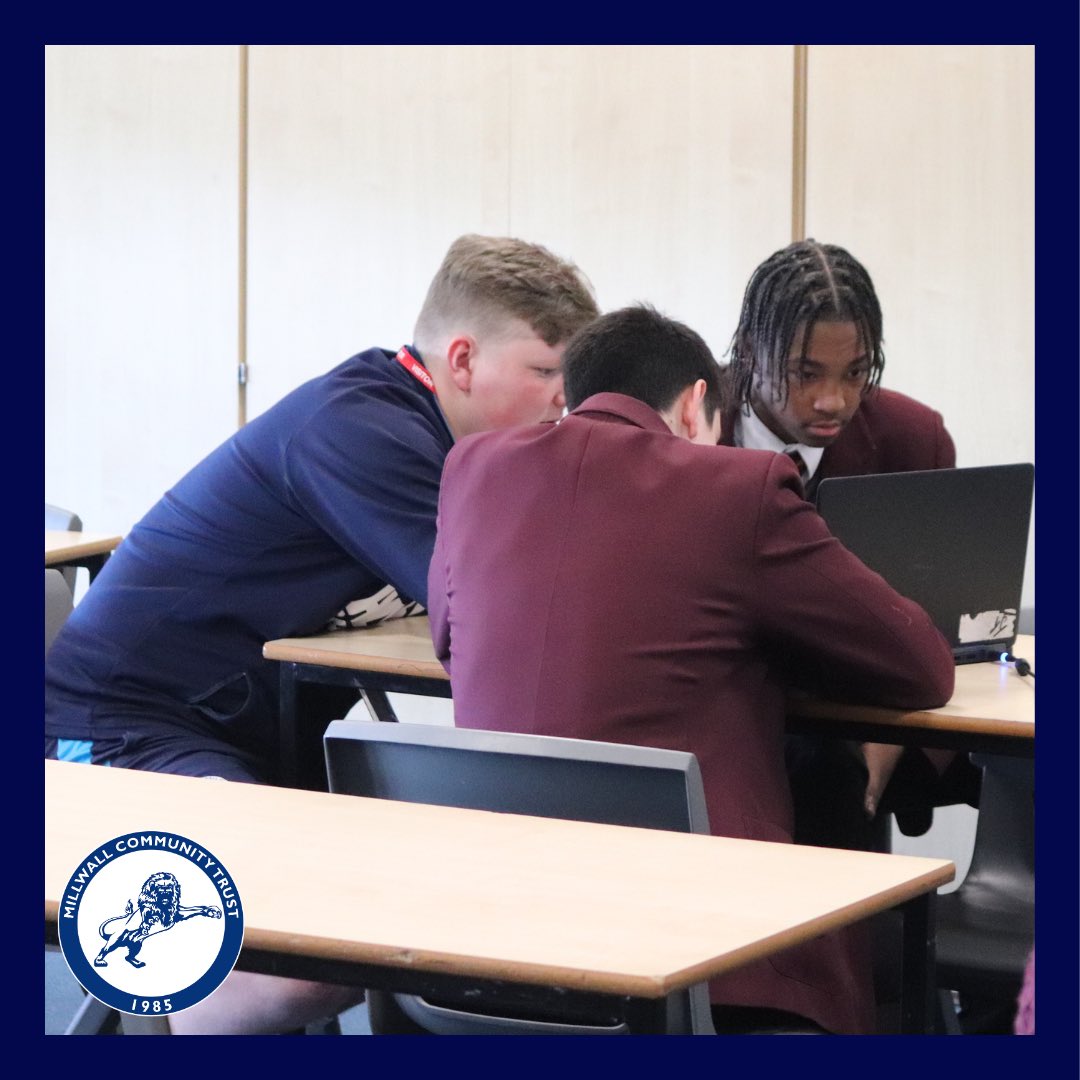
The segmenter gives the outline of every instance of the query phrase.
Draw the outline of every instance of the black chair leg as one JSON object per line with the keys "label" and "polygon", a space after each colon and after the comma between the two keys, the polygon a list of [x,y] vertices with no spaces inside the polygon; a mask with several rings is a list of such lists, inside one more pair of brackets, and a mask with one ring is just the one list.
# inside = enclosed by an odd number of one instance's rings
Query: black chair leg
{"label": "black chair leg", "polygon": [[89,1035],[118,1034],[120,1014],[119,1013],[87,993],[65,1031],[64,1035]]}
{"label": "black chair leg", "polygon": [[308,1024],[303,1030],[303,1033],[307,1035],[342,1035],[339,1018],[335,1015],[330,1017],[321,1019]]}
{"label": "black chair leg", "polygon": [[938,989],[938,1002],[937,1033],[948,1035],[958,1035],[962,1033],[957,1015],[956,1008],[952,991],[947,989]]}
{"label": "black chair leg", "polygon": [[961,1033],[973,1035],[1003,1035],[1012,1034],[1016,1011],[1016,995],[1008,995],[999,999],[976,998],[961,993],[960,1000],[961,1008],[958,1016]]}

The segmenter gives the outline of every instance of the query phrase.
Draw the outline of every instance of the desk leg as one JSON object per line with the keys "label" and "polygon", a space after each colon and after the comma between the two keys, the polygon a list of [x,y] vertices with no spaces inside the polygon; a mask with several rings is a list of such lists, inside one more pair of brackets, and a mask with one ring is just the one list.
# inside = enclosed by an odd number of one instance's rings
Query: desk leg
{"label": "desk leg", "polygon": [[108,554],[102,554],[100,555],[87,557],[83,562],[88,571],[89,581],[91,585],[103,568]]}
{"label": "desk leg", "polygon": [[[322,753],[322,734],[330,720],[342,717],[354,705],[361,690],[358,673],[345,669],[322,669],[301,663],[281,661],[279,674],[278,778],[276,782],[282,786],[325,790],[326,781]],[[385,714],[376,717],[381,720],[397,720],[382,690],[376,692],[383,702]]]}
{"label": "desk leg", "polygon": [[450,683],[444,679],[361,671],[327,665],[280,661],[279,688],[279,773],[277,784],[295,788],[310,771],[302,771],[301,764],[312,765],[310,752],[303,758],[301,751],[310,750],[307,740],[315,724],[320,724],[319,739],[328,720],[341,718],[356,702],[358,694],[364,699],[375,720],[396,723],[397,717],[386,696],[388,692],[450,698]]}
{"label": "desk leg", "polygon": [[368,708],[375,720],[383,722],[398,722],[398,718],[385,692],[381,690],[361,689],[360,695],[365,701]]}
{"label": "desk leg", "polygon": [[935,1012],[935,942],[934,905],[937,895],[932,891],[900,905],[903,921],[901,1005],[900,1029],[902,1034],[933,1034],[933,1019]]}
{"label": "desk leg", "polygon": [[626,1019],[631,1032],[636,1035],[663,1035],[669,1033],[668,1009],[669,1003],[667,998],[651,999],[632,998],[627,1001],[626,1012]]}
{"label": "desk leg", "polygon": [[286,787],[295,787],[297,780],[297,668],[295,664],[282,661],[280,668],[279,736],[279,772],[278,783]]}

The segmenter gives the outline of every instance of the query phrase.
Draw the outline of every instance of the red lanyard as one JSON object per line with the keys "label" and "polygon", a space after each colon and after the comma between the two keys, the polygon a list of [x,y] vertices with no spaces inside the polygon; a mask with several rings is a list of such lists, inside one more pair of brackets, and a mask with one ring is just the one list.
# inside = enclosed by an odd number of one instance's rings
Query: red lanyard
{"label": "red lanyard", "polygon": [[434,381],[430,374],[420,361],[410,353],[407,346],[402,346],[396,355],[395,359],[433,394],[437,394]]}

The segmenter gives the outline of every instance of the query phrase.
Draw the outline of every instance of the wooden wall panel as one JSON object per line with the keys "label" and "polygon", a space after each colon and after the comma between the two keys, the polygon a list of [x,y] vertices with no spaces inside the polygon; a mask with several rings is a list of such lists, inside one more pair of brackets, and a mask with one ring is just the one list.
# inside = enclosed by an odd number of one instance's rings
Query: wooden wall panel
{"label": "wooden wall panel", "polygon": [[[883,306],[887,362],[884,384],[908,393],[940,409],[956,442],[960,466],[1034,460],[1034,48],[1018,46],[812,46],[809,51],[809,100],[807,224],[810,236],[847,246],[870,269]],[[1034,604],[1034,544],[1030,544],[1024,603]]]}
{"label": "wooden wall panel", "polygon": [[792,46],[521,46],[512,52],[511,225],[515,233],[537,239],[574,258],[594,283],[603,310],[646,300],[701,332],[719,359],[731,338],[745,281],[758,261],[789,240],[791,195]]}
{"label": "wooden wall panel", "polygon": [[249,418],[306,379],[371,346],[395,348],[411,339],[414,322],[428,285],[451,240],[465,232],[504,234],[508,231],[508,62],[504,46],[252,46],[250,51],[249,356]]}
{"label": "wooden wall panel", "polygon": [[[248,313],[249,415],[255,415],[304,379],[371,344],[395,346],[408,338],[427,283],[450,240],[469,230],[526,236],[575,259],[593,281],[603,309],[645,299],[701,331],[719,357],[727,347],[746,277],[759,260],[789,240],[791,209],[792,46],[251,46],[250,55]],[[81,512],[89,527],[126,528],[166,486],[234,427],[236,393],[238,46],[52,46],[46,51],[46,495]],[[1033,49],[1028,46],[810,46],[806,225],[811,235],[849,245],[873,273],[885,308],[888,384],[940,407],[957,441],[961,465],[1033,459]]]}
{"label": "wooden wall panel", "polygon": [[46,49],[46,174],[45,497],[80,513],[87,529],[126,531],[172,482],[235,428],[237,249],[237,46],[51,46]]}

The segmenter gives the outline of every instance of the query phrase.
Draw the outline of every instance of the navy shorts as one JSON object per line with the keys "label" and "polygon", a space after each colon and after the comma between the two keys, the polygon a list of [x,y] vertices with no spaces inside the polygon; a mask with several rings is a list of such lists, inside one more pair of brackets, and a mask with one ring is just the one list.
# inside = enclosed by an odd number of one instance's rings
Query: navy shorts
{"label": "navy shorts", "polygon": [[127,733],[101,738],[94,741],[45,737],[45,758],[197,777],[218,777],[228,780],[261,784],[269,782],[265,768],[254,757],[226,744],[187,732],[157,732],[150,734]]}

